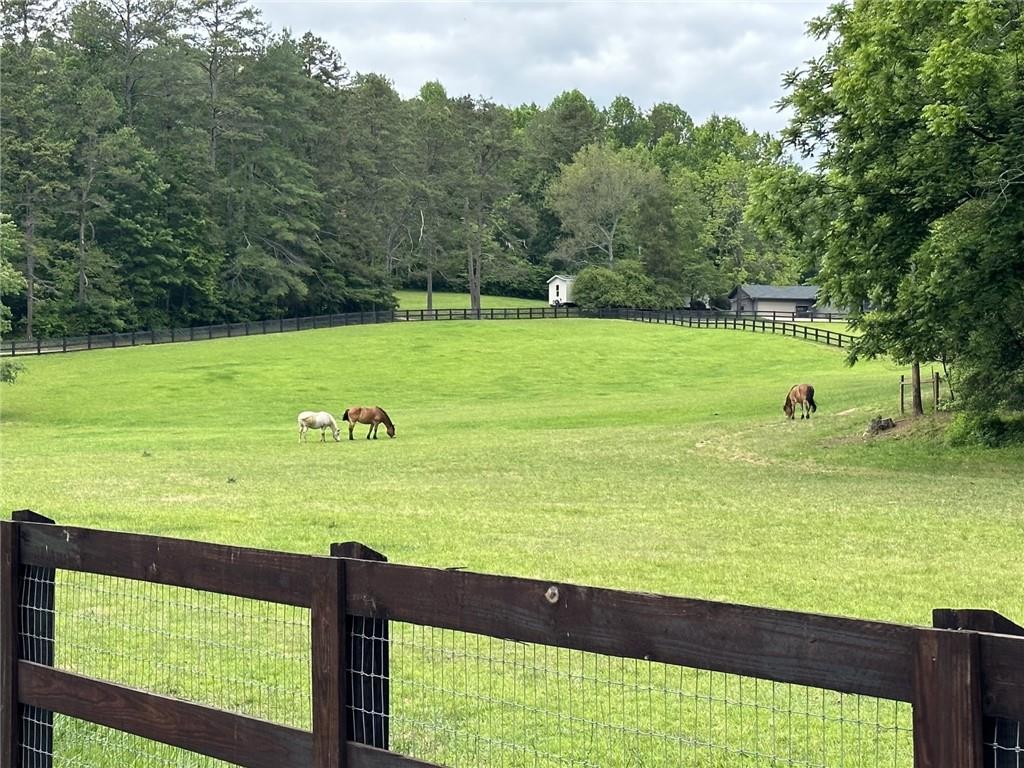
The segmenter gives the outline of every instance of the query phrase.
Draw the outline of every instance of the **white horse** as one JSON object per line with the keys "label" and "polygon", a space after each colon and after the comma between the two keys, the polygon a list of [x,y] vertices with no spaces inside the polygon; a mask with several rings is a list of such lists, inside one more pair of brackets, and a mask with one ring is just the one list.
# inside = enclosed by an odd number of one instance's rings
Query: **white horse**
{"label": "white horse", "polygon": [[334,418],[330,413],[321,411],[322,412],[302,411],[297,418],[299,430],[299,441],[303,443],[306,439],[306,434],[309,429],[316,428],[321,428],[321,441],[325,443],[325,430],[329,427],[332,431],[333,437],[336,442],[340,440],[340,431]]}

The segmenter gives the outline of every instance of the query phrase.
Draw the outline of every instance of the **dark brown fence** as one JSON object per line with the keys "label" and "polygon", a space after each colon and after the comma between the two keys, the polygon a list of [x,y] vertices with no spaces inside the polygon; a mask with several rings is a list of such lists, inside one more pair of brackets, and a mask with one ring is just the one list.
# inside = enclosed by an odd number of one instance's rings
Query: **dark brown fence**
{"label": "dark brown fence", "polygon": [[703,311],[672,311],[625,309],[602,309],[588,310],[575,307],[484,308],[478,312],[467,309],[372,311],[164,329],[28,340],[5,339],[0,344],[0,356],[22,356],[227,338],[380,323],[461,320],[514,320],[576,318],[622,319],[706,328],[724,328],[776,333],[840,347],[849,346],[855,336],[808,325],[797,320],[841,321],[841,315],[806,316],[795,313],[774,313],[757,315]]}
{"label": "dark brown fence", "polygon": [[392,564],[358,544],[335,545],[328,558],[53,525],[30,513],[16,513],[14,521],[0,523],[0,761],[4,766],[322,766],[866,766],[966,768],[1018,766],[1023,748],[1013,741],[1024,718],[1024,639],[1013,624],[990,612],[936,611],[934,629],[507,577]]}

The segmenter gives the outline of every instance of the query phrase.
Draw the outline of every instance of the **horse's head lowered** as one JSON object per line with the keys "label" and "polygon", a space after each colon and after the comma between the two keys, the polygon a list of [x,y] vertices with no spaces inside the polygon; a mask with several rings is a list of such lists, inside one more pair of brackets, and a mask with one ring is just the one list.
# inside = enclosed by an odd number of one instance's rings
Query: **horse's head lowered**
{"label": "horse's head lowered", "polygon": [[794,407],[791,400],[788,395],[784,403],[783,410],[786,416],[791,418],[794,413]]}

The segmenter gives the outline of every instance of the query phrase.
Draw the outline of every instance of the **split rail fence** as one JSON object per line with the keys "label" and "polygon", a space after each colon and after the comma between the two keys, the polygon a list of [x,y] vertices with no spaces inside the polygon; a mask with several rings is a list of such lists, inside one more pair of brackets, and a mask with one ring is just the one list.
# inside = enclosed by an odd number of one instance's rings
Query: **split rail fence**
{"label": "split rail fence", "polygon": [[849,347],[855,336],[813,326],[796,320],[841,321],[841,315],[823,315],[810,318],[797,314],[775,313],[756,315],[699,311],[675,311],[616,308],[587,310],[576,307],[485,308],[477,312],[467,309],[372,311],[164,329],[28,340],[6,339],[0,342],[0,356],[20,356],[127,347],[289,332],[357,325],[404,322],[471,320],[519,320],[581,318],[618,319],[706,328],[721,328],[776,333],[839,347]]}
{"label": "split rail fence", "polygon": [[788,766],[812,767],[1021,768],[1020,723],[1024,718],[1024,638],[1019,627],[989,611],[935,611],[936,629],[393,563],[357,543],[332,545],[330,556],[311,556],[57,525],[26,510],[0,526],[0,763],[15,768],[62,766],[218,766],[352,768],[455,766],[663,767]]}

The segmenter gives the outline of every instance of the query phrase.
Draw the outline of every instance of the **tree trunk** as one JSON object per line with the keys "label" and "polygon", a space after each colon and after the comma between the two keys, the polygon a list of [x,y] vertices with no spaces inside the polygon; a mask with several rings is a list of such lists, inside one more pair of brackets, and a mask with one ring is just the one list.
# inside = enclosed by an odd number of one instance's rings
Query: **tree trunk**
{"label": "tree trunk", "polygon": [[86,194],[83,190],[81,198],[79,216],[78,259],[78,303],[82,305],[86,304],[86,296],[87,280],[85,267],[86,257],[86,242],[85,238],[86,222]]}
{"label": "tree trunk", "polygon": [[431,312],[433,308],[432,304],[433,302],[433,269],[428,265],[427,270],[426,301],[426,309]]}
{"label": "tree trunk", "polygon": [[912,413],[915,417],[924,415],[921,387],[921,380],[920,363],[915,361],[912,366]]}
{"label": "tree trunk", "polygon": [[471,242],[469,249],[468,274],[471,304],[471,309],[478,317],[481,309],[480,288],[480,271],[479,242]]}
{"label": "tree trunk", "polygon": [[26,262],[25,274],[26,278],[26,339],[33,340],[35,299],[34,293],[35,281],[35,227],[34,210],[30,202],[27,208],[27,213],[25,223],[25,234],[24,239]]}
{"label": "tree trunk", "polygon": [[[474,212],[474,222],[467,240],[467,277],[471,303],[470,308],[478,318],[480,311],[480,256],[482,248],[481,239],[481,213],[477,208]],[[469,200],[467,198],[464,203],[464,220],[470,222],[469,214],[470,210]]]}

